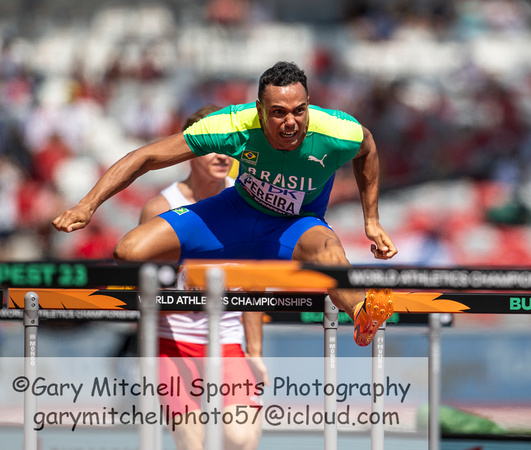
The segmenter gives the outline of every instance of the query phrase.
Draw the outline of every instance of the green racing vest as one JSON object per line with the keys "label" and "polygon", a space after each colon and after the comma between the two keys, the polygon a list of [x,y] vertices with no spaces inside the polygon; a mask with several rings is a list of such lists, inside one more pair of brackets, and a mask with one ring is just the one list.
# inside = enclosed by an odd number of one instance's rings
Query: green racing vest
{"label": "green racing vest", "polygon": [[197,122],[185,130],[184,136],[192,152],[199,157],[213,152],[230,156],[238,160],[240,164],[240,172],[235,187],[248,204],[265,213],[278,216],[310,215],[320,217],[324,217],[335,172],[342,166],[357,155],[363,138],[363,130],[360,124],[351,116],[341,111],[324,109],[311,105],[309,111],[309,129],[303,142],[297,149],[290,151],[277,150],[268,143],[262,130],[255,103],[230,106],[213,113]]}

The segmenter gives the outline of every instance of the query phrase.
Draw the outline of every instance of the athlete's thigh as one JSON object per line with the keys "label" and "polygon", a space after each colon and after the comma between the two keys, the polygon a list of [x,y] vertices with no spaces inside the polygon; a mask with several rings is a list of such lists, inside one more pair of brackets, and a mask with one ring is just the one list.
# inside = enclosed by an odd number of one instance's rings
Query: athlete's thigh
{"label": "athlete's thigh", "polygon": [[278,259],[284,259],[289,260],[293,259],[298,260],[311,260],[304,250],[311,250],[308,244],[301,248],[301,238],[303,245],[307,240],[302,238],[315,228],[320,229],[329,229],[328,224],[322,220],[316,217],[308,217],[289,218],[280,228],[280,236],[277,238],[280,245],[280,249]]}
{"label": "athlete's thigh", "polygon": [[204,346],[200,344],[194,344],[161,338],[159,341],[159,381],[168,388],[161,391],[159,398],[162,404],[169,405],[173,413],[178,413],[185,414],[190,411],[197,411],[201,409],[201,396],[196,392],[200,392],[195,386],[196,380],[202,380],[204,376]]}
{"label": "athlete's thigh", "polygon": [[330,228],[326,226],[314,226],[305,231],[298,240],[293,253],[293,260],[307,261],[332,264],[347,264],[349,263],[342,245],[336,233]]}
{"label": "athlete's thigh", "polygon": [[248,361],[240,345],[238,344],[225,344],[221,346],[223,359],[222,366],[222,375],[223,383],[230,388],[223,397],[223,402],[225,407],[234,404],[259,406],[258,398],[263,392],[263,385],[257,385],[256,380]]}
{"label": "athlete's thigh", "polygon": [[253,225],[257,211],[248,206],[240,196],[229,188],[218,195],[202,200],[197,203],[163,213],[159,216],[169,223],[178,237],[181,245],[181,258],[240,258],[244,257],[247,246],[253,243],[252,234]]}
{"label": "athlete's thigh", "polygon": [[164,220],[159,217],[154,218],[138,226],[129,232],[120,240],[115,248],[115,259],[119,261],[135,261],[158,260],[178,260],[180,257],[180,244],[179,239],[170,225]]}

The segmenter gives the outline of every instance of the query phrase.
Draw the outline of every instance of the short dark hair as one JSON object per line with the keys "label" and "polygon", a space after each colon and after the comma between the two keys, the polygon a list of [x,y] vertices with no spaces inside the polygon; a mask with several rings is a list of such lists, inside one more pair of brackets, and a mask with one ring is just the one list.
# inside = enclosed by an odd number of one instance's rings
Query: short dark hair
{"label": "short dark hair", "polygon": [[221,109],[218,105],[210,104],[205,106],[204,106],[189,116],[186,121],[182,127],[182,131],[184,131],[190,126],[201,119],[212,113]]}
{"label": "short dark hair", "polygon": [[307,78],[303,70],[299,68],[294,62],[279,61],[272,67],[266,70],[261,76],[259,80],[258,96],[258,100],[262,102],[263,95],[266,87],[270,85],[277,86],[286,86],[300,82],[303,85],[308,95]]}

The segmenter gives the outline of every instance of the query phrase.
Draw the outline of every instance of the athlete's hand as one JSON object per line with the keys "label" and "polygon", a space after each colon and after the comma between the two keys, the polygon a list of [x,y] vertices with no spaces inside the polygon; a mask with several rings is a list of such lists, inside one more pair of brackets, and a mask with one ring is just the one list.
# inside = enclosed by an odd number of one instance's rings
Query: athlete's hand
{"label": "athlete's hand", "polygon": [[371,245],[371,251],[376,259],[386,260],[392,258],[398,252],[394,244],[391,239],[383,229],[379,222],[371,222],[366,225],[365,229],[367,237],[375,243]]}
{"label": "athlete's hand", "polygon": [[67,210],[54,219],[52,223],[55,228],[59,231],[63,231],[68,233],[86,227],[90,221],[92,216],[92,212],[86,207],[80,205],[74,206],[74,208]]}
{"label": "athlete's hand", "polygon": [[267,368],[262,358],[263,357],[251,357],[246,353],[247,360],[252,371],[255,377],[257,383],[263,382],[266,386],[270,386],[270,381]]}

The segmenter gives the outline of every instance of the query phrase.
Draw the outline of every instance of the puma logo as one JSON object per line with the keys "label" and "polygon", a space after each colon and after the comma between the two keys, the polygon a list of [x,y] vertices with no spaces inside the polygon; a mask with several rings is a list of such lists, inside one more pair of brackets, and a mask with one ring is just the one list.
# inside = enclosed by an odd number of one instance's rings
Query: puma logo
{"label": "puma logo", "polygon": [[324,162],[323,162],[327,155],[326,153],[321,160],[312,155],[309,156],[308,160],[311,161],[319,162],[322,166],[324,169],[325,165]]}

